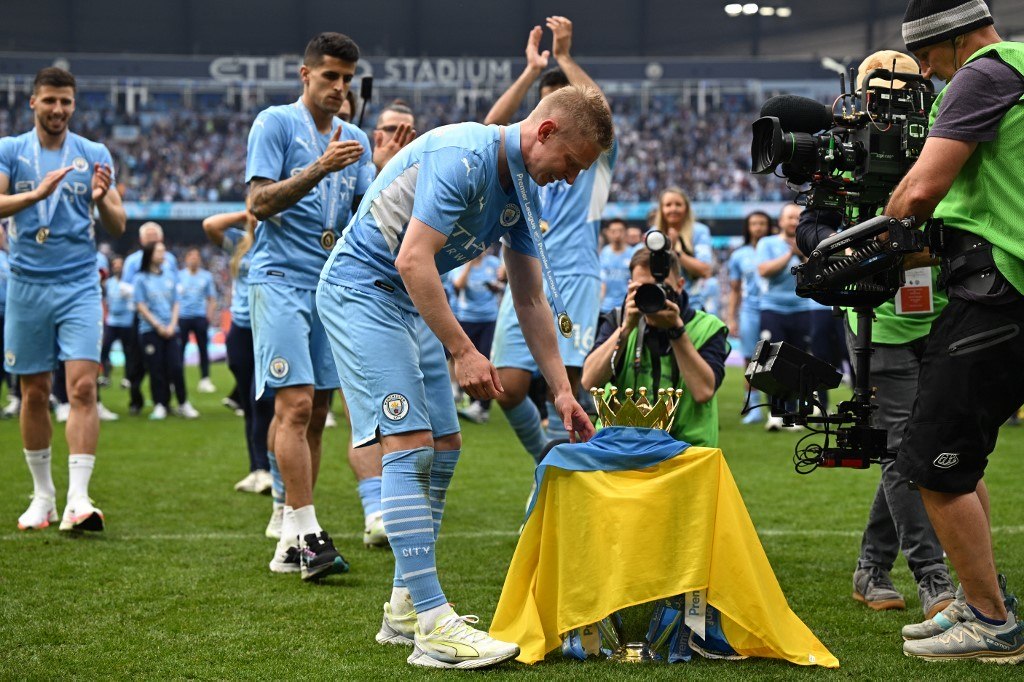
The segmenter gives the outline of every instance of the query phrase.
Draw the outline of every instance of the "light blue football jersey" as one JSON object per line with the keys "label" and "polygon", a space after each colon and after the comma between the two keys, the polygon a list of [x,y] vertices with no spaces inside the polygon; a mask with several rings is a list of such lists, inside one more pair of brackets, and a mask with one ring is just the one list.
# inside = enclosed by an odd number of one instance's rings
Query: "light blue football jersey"
{"label": "light blue football jersey", "polygon": [[48,172],[67,166],[73,167],[50,197],[11,216],[9,230],[11,277],[54,282],[68,281],[97,276],[96,246],[92,196],[92,179],[95,162],[107,164],[113,172],[113,160],[107,147],[68,131],[62,150],[42,150],[35,129],[18,136],[0,139],[0,173],[8,177],[10,195],[33,190]]}
{"label": "light blue football jersey", "polygon": [[[524,254],[537,256],[514,188],[502,189],[498,173],[498,153],[500,145],[500,127],[461,123],[438,128],[418,138],[399,152],[385,167],[373,183],[323,269],[322,278],[328,282],[353,288],[379,297],[390,296],[395,303],[410,311],[415,309],[395,266],[395,261],[410,220],[414,217],[447,236],[447,242],[434,258],[438,273],[444,273],[476,257],[500,238],[506,246]],[[517,145],[509,145],[508,154],[521,154]],[[518,139],[518,129],[512,131],[510,126],[505,133]],[[527,186],[536,200],[534,183],[528,181]]]}
{"label": "light blue football jersey", "polygon": [[[251,260],[251,249],[239,259],[237,275],[232,278],[232,292],[230,310],[232,323],[247,328],[251,327],[248,276]],[[225,232],[222,244],[222,249],[233,257],[235,250],[244,237],[245,231],[238,228],[229,228]]]}
{"label": "light blue football jersey", "polygon": [[217,294],[212,274],[204,269],[200,269],[194,274],[186,268],[179,271],[178,275],[180,318],[206,318],[206,298],[216,298]]}
{"label": "light blue football jersey", "polygon": [[[170,324],[174,303],[178,301],[177,281],[171,274],[165,271],[159,274],[151,273],[141,273],[135,278],[133,294],[135,303],[145,303],[154,318],[164,325]],[[140,314],[138,318],[138,331],[140,334],[155,331],[151,324]]]}
{"label": "light blue football jersey", "polygon": [[605,294],[601,304],[601,313],[607,312],[621,307],[626,297],[630,275],[629,265],[634,250],[626,245],[621,253],[616,253],[609,244],[600,251],[600,270],[602,282],[605,286]]}
{"label": "light blue football jersey", "polygon": [[730,256],[727,264],[729,281],[740,281],[741,297],[741,307],[750,310],[759,310],[760,300],[762,289],[766,284],[759,274],[757,268],[758,264],[756,250],[754,246],[748,244],[735,249]]}
{"label": "light blue football jersey", "polygon": [[[796,295],[796,278],[791,272],[791,267],[800,263],[800,258],[794,254],[785,267],[773,276],[764,278],[765,283],[760,302],[760,310],[786,314],[807,311],[808,307],[807,300]],[[781,235],[771,235],[760,239],[756,247],[757,263],[759,264],[775,259],[791,251],[790,246],[786,243]]]}
{"label": "light blue football jersey", "polygon": [[[501,296],[500,292],[494,291],[491,287],[497,280],[501,261],[498,257],[488,254],[470,271],[466,287],[458,293],[458,303],[455,312],[458,320],[464,322],[491,322],[497,319],[499,304]],[[453,281],[461,276],[463,269],[469,267],[466,263],[451,273]]]}
{"label": "light blue football jersey", "polygon": [[[322,179],[318,185],[294,205],[258,224],[255,234],[248,283],[276,282],[297,288],[314,290],[321,271],[338,234],[351,218],[353,199],[366,193],[376,174],[371,147],[365,132],[335,117],[330,134],[320,134],[313,125],[311,116],[300,99],[292,104],[267,108],[257,116],[249,133],[245,180],[247,184],[255,178],[264,178],[277,182],[296,175],[318,159],[327,145],[336,127],[341,126],[340,140],[353,140],[362,144],[365,150],[359,161]],[[331,236],[324,240],[325,230],[330,230]]]}
{"label": "light blue football jersey", "polygon": [[[141,250],[137,250],[128,255],[124,260],[121,280],[126,284],[133,284],[136,277],[140,271],[143,254]],[[176,258],[169,248],[165,252],[165,257],[163,265],[161,267],[163,274],[172,276],[176,281],[178,270]]]}
{"label": "light blue football jersey", "polygon": [[134,308],[133,293],[130,287],[123,284],[121,279],[116,277],[109,277],[104,284],[107,307],[107,316],[106,325],[116,327],[131,327],[134,316]]}
{"label": "light blue football jersey", "polygon": [[599,248],[598,250],[601,218],[608,201],[613,170],[617,160],[618,148],[617,140],[610,150],[601,154],[590,168],[579,173],[572,186],[565,181],[556,181],[539,188],[540,208],[544,241],[552,271],[556,275],[580,275],[600,277]]}

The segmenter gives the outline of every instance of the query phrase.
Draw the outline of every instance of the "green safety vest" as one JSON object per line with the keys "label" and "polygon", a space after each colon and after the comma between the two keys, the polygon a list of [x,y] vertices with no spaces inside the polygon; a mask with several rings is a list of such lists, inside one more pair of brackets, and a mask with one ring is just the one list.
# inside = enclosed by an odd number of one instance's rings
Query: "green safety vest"
{"label": "green safety vest", "polygon": [[[718,447],[718,417],[717,394],[705,404],[698,404],[687,389],[681,374],[673,387],[684,390],[669,434],[675,438],[695,446]],[[607,385],[617,387],[621,398],[626,388],[638,389],[643,386],[655,391],[650,349],[644,346],[639,371],[635,372],[633,364],[638,336],[638,328],[630,332],[621,356],[623,367]],[[695,315],[685,326],[686,333],[698,352],[716,333],[727,328],[725,324],[715,316],[702,311],[695,311]],[[669,353],[661,358],[661,388],[669,388],[671,384],[671,377],[678,372],[673,354]]]}
{"label": "green safety vest", "polygon": [[[979,143],[975,151],[964,165],[947,194],[934,210],[934,217],[943,219],[947,226],[975,234],[992,243],[994,261],[999,271],[1019,292],[1024,293],[1024,96],[1020,103],[1010,108],[1001,121],[995,139]],[[965,64],[984,57],[1000,59],[1024,79],[1024,43],[1000,42],[983,48],[974,53]],[[942,90],[933,105],[930,118],[933,125],[946,90]]]}

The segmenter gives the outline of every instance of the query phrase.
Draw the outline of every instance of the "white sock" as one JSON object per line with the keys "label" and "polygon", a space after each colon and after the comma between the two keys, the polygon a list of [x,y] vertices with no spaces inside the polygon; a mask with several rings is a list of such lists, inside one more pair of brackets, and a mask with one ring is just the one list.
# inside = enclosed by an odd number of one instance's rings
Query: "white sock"
{"label": "white sock", "polygon": [[297,533],[300,537],[304,537],[309,534],[318,535],[323,531],[317,520],[314,506],[311,504],[294,510],[294,515]]}
{"label": "white sock", "polygon": [[68,501],[70,502],[82,497],[88,499],[88,488],[95,462],[95,455],[83,454],[73,454],[69,456],[69,474]]}
{"label": "white sock", "polygon": [[417,614],[417,620],[420,632],[424,634],[429,633],[437,626],[437,622],[443,617],[452,614],[453,610],[449,604],[443,604]]}
{"label": "white sock", "polygon": [[24,450],[25,459],[32,475],[35,495],[55,498],[56,493],[51,471],[51,449],[48,447],[40,450]]}
{"label": "white sock", "polygon": [[404,587],[393,587],[390,603],[391,613],[397,615],[404,615],[415,609],[412,601],[411,595],[408,589]]}
{"label": "white sock", "polygon": [[291,506],[285,505],[282,522],[282,529],[281,538],[279,542],[285,546],[298,546],[298,534],[294,511]]}

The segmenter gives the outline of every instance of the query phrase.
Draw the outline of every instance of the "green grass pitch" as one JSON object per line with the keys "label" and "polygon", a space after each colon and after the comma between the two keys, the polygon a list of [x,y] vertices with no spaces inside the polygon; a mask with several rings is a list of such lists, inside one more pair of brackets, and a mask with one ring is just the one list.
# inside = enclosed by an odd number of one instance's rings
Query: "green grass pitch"
{"label": "green grass pitch", "polygon": [[[15,526],[32,490],[15,421],[0,421],[0,678],[319,679],[370,680],[444,677],[446,672],[423,672],[405,665],[406,649],[378,646],[373,640],[390,587],[391,553],[367,550],[361,546],[362,516],[353,478],[345,463],[343,426],[327,432],[317,499],[318,516],[352,566],[352,572],[315,586],[267,571],[274,543],[262,535],[270,510],[269,498],[233,492],[232,486],[247,470],[241,421],[218,404],[231,383],[225,367],[217,364],[213,378],[221,390],[213,396],[191,394],[203,417],[194,423],[171,418],[161,424],[124,416],[118,423],[104,425],[91,493],[107,516],[108,530],[99,537],[67,537],[52,527],[42,532],[20,533]],[[684,666],[570,662],[555,656],[531,668],[514,662],[481,674],[490,679],[872,679],[1020,679],[1020,670],[972,663],[928,664],[904,658],[898,628],[921,617],[913,580],[901,558],[892,576],[908,600],[908,611],[876,613],[850,599],[850,579],[879,471],[819,471],[809,476],[795,475],[790,462],[795,436],[739,425],[742,380],[738,370],[730,369],[721,394],[721,444],[791,607],[841,660],[840,670],[804,669],[779,661],[696,661]],[[512,553],[530,480],[531,464],[496,407],[490,425],[464,424],[465,448],[449,497],[439,549],[441,581],[460,613],[479,613],[485,626],[493,613]],[[988,470],[997,561],[1013,589],[1024,592],[1021,449],[1024,431],[1005,427]],[[57,429],[54,472],[61,510],[67,477],[66,443]],[[102,392],[106,405],[124,412],[126,392],[111,387]],[[197,377],[190,367],[189,382],[194,388]]]}

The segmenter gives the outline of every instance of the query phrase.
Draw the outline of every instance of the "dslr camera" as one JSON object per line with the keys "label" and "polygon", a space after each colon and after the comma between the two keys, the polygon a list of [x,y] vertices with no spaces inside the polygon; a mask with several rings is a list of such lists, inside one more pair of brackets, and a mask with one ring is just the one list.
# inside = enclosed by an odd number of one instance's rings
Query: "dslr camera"
{"label": "dslr camera", "polygon": [[670,252],[667,236],[661,231],[652,229],[645,235],[644,244],[650,252],[650,271],[656,283],[652,284],[644,284],[637,288],[634,299],[638,309],[645,314],[651,314],[656,313],[666,308],[668,299],[676,300],[677,294],[665,281],[670,273]]}

